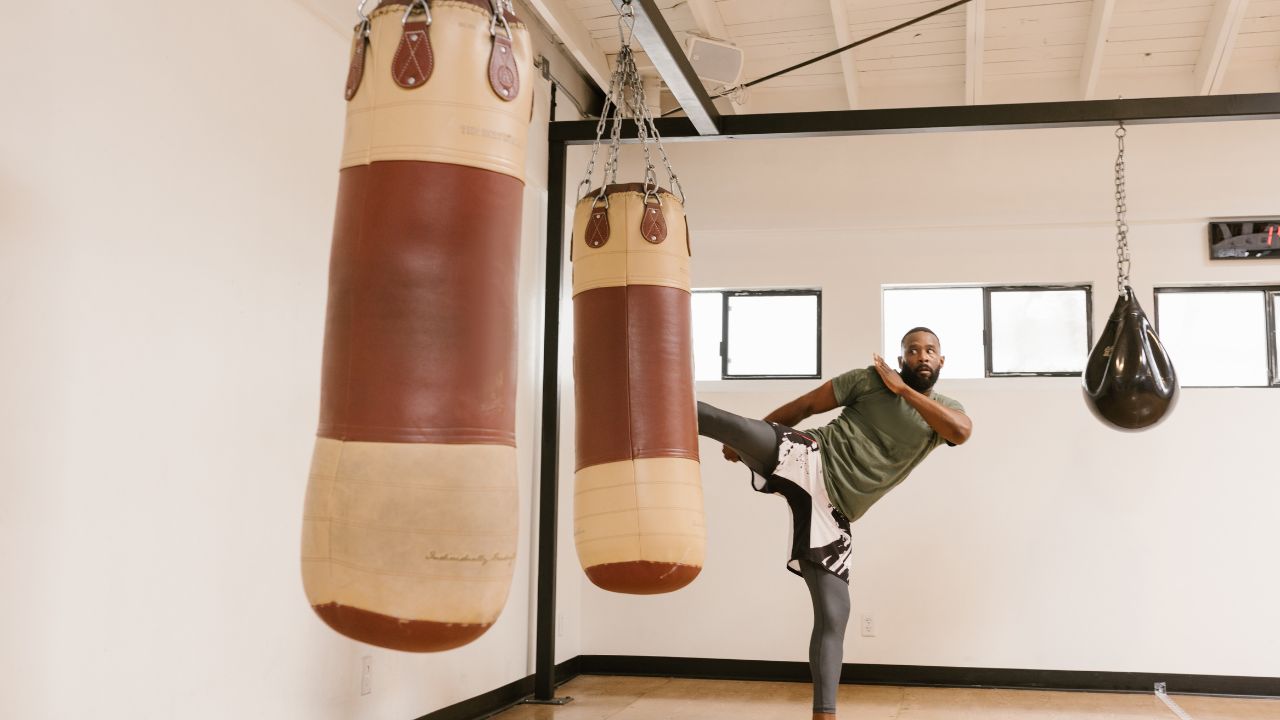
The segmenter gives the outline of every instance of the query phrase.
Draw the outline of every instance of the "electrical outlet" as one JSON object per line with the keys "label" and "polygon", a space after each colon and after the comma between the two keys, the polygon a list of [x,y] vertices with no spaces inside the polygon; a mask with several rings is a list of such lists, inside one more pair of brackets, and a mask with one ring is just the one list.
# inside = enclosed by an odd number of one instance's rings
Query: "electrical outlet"
{"label": "electrical outlet", "polygon": [[363,656],[362,661],[361,686],[361,695],[369,695],[372,691],[372,662],[373,658],[370,656]]}
{"label": "electrical outlet", "polygon": [[871,615],[861,615],[861,635],[865,637],[875,637],[875,632],[874,617]]}

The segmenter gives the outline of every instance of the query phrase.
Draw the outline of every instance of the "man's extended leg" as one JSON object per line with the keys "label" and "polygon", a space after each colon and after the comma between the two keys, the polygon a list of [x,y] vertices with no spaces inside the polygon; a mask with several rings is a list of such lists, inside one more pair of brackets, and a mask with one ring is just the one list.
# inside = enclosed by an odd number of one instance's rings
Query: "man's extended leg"
{"label": "man's extended leg", "polygon": [[850,601],[848,585],[838,577],[817,564],[806,560],[800,560],[802,575],[808,587],[813,607],[814,621],[810,644],[809,654],[814,690],[813,717],[818,718],[828,714],[833,718],[836,711],[836,697],[841,674],[844,637],[850,613]]}
{"label": "man's extended leg", "polygon": [[699,434],[716,440],[734,449],[749,468],[760,475],[769,476],[777,466],[778,438],[773,426],[762,420],[746,418],[699,401],[697,405]]}

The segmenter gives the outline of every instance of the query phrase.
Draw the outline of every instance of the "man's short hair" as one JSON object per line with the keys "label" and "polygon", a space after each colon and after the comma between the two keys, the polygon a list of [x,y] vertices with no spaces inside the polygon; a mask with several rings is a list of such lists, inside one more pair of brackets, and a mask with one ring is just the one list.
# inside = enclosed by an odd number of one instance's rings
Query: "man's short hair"
{"label": "man's short hair", "polygon": [[928,327],[918,326],[907,331],[903,336],[900,342],[900,347],[904,347],[906,339],[912,334],[919,332],[925,332],[934,336],[940,347],[940,340],[937,334]]}

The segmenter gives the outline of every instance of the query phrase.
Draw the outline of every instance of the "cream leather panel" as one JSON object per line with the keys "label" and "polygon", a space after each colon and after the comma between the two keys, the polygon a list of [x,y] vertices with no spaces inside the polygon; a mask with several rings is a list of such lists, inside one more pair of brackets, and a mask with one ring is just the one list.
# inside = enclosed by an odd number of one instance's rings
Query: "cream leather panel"
{"label": "cream leather panel", "polygon": [[362,84],[349,104],[341,168],[385,160],[418,160],[464,165],[503,173],[523,180],[526,142],[536,77],[532,62],[532,47],[527,30],[518,24],[512,26],[514,52],[520,76],[520,91],[515,101],[504,101],[495,94],[487,77],[492,46],[488,13],[473,4],[442,0],[430,3],[433,21],[428,32],[434,55],[434,70],[424,86],[411,89],[401,88],[393,81],[391,63],[401,37],[404,5],[392,5],[372,12],[372,31]]}
{"label": "cream leather panel", "polygon": [[509,520],[518,516],[515,449],[507,446],[348,442],[318,437],[305,502],[302,551],[304,588],[313,606],[333,602],[402,619],[457,623],[494,623],[506,600],[515,561],[518,528]]}
{"label": "cream leather panel", "polygon": [[594,202],[594,195],[581,199],[575,207],[573,230],[573,295],[595,288],[638,284],[664,286],[690,290],[690,263],[686,221],[682,205],[672,194],[660,193],[662,211],[667,227],[667,238],[660,244],[653,244],[643,239],[640,230],[644,197],[641,191],[629,191],[609,195],[608,217],[610,228],[610,239],[602,248],[591,248],[586,243],[586,228]]}
{"label": "cream leather panel", "polygon": [[698,462],[679,458],[651,458],[595,465],[578,471],[575,477],[575,539],[582,567],[589,567],[609,563],[635,561],[672,562],[701,567],[705,559],[705,527],[703,517],[703,501]]}

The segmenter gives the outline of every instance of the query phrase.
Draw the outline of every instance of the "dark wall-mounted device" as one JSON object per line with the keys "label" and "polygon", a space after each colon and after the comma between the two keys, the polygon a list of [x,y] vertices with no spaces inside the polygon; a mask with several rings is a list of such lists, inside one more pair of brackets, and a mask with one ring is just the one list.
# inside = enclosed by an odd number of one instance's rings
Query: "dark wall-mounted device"
{"label": "dark wall-mounted device", "polygon": [[1209,225],[1210,260],[1229,259],[1280,258],[1280,215],[1262,218],[1239,218],[1211,220]]}

